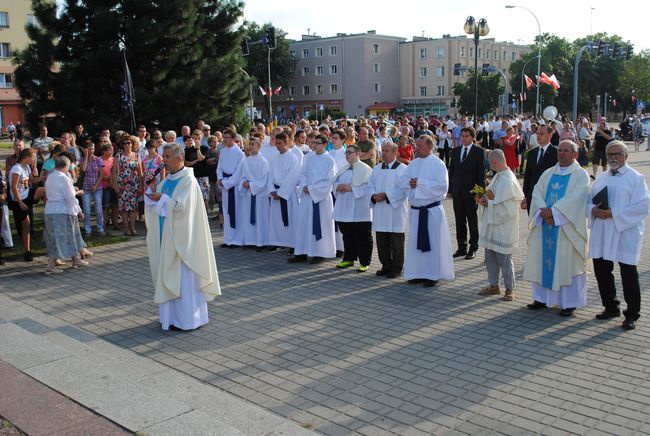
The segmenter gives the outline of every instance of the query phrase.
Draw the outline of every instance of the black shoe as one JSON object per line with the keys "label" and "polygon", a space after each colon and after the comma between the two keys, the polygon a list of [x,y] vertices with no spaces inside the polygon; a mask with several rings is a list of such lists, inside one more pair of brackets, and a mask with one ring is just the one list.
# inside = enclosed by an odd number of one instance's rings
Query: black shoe
{"label": "black shoe", "polygon": [[399,274],[392,272],[388,272],[384,274],[384,277],[388,279],[393,279],[398,277],[399,275]]}
{"label": "black shoe", "polygon": [[466,260],[470,260],[475,258],[476,252],[478,250],[474,249],[470,249],[466,255],[465,258]]}
{"label": "black shoe", "polygon": [[338,250],[336,252],[336,258],[342,258],[344,255],[344,251]]}
{"label": "black shoe", "polygon": [[179,328],[174,325],[170,325],[169,328],[170,331],[184,331],[184,330]]}
{"label": "black shoe", "polygon": [[631,330],[635,329],[636,325],[635,324],[636,322],[637,321],[632,318],[628,318],[626,317],[621,326],[623,329],[628,331]]}
{"label": "black shoe", "polygon": [[294,254],[294,248],[289,248],[287,252],[287,254],[291,256],[292,255]]}
{"label": "black shoe", "polygon": [[437,285],[438,281],[436,280],[427,280],[429,279],[422,281],[422,286],[425,287],[434,287]]}
{"label": "black shoe", "polygon": [[294,263],[307,262],[307,255],[297,255],[287,260],[288,263]]}
{"label": "black shoe", "polygon": [[256,252],[260,252],[267,251],[264,247],[257,247],[256,250]]}
{"label": "black shoe", "polygon": [[618,317],[622,314],[621,313],[619,309],[613,310],[604,309],[602,312],[595,315],[595,318],[599,320],[607,320],[613,318]]}
{"label": "black shoe", "polygon": [[559,313],[560,317],[561,316],[567,317],[573,315],[574,312],[576,308],[563,308]]}
{"label": "black shoe", "polygon": [[23,257],[26,262],[30,262],[33,261],[34,258],[31,252],[32,251],[26,251],[23,256]]}
{"label": "black shoe", "polygon": [[419,284],[424,282],[426,280],[424,279],[411,279],[406,282],[409,284]]}
{"label": "black shoe", "polygon": [[468,253],[466,249],[462,249],[460,248],[453,254],[453,258],[457,258],[459,257],[466,256]]}
{"label": "black shoe", "polygon": [[278,250],[280,248],[276,246],[270,246],[265,248],[268,250],[266,251],[270,252],[274,252]]}
{"label": "black shoe", "polygon": [[546,304],[535,300],[533,303],[527,305],[527,308],[531,310],[535,310],[548,307],[546,305]]}
{"label": "black shoe", "polygon": [[219,246],[222,248],[230,248],[230,245],[225,243],[224,243]]}
{"label": "black shoe", "polygon": [[386,276],[387,272],[387,271],[382,270],[378,270],[377,272],[376,270],[376,276]]}
{"label": "black shoe", "polygon": [[317,257],[312,257],[310,261],[309,259],[309,264],[318,264],[324,261],[324,259],[325,258],[316,256]]}

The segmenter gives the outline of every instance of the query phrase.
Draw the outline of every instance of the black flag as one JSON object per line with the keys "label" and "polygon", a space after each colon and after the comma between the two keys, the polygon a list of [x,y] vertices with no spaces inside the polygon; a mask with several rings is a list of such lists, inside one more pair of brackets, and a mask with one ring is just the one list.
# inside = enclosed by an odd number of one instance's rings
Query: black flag
{"label": "black flag", "polygon": [[125,118],[129,120],[130,132],[134,133],[136,129],[136,124],[134,112],[135,98],[135,94],[130,72],[126,57],[126,53],[123,49],[123,61],[124,79],[121,92],[122,106],[122,110]]}

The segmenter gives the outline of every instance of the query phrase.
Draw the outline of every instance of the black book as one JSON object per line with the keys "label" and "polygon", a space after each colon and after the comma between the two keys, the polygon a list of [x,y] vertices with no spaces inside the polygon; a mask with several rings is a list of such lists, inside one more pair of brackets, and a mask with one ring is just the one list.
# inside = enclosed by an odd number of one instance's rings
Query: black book
{"label": "black book", "polygon": [[592,198],[592,203],[597,206],[600,202],[600,204],[599,208],[605,210],[609,209],[608,200],[608,193],[607,186],[606,186]]}

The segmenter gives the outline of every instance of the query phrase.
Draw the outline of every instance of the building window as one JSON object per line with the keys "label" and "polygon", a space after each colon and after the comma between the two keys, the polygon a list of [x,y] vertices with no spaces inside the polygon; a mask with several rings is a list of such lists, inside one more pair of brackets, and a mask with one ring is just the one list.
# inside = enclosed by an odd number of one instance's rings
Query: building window
{"label": "building window", "polygon": [[296,87],[294,86],[290,86],[289,89],[289,95],[295,95],[296,93]]}
{"label": "building window", "polygon": [[330,84],[330,94],[337,94],[338,92],[338,85],[336,84]]}
{"label": "building window", "polygon": [[12,74],[0,74],[0,88],[13,88]]}
{"label": "building window", "polygon": [[296,54],[295,50],[290,50],[290,56],[293,60],[294,59],[296,58]]}
{"label": "building window", "polygon": [[26,23],[28,25],[32,25],[37,28],[39,28],[42,26],[41,25],[36,16],[28,14],[27,16]]}
{"label": "building window", "polygon": [[514,63],[515,59],[515,52],[512,52],[512,60]]}
{"label": "building window", "polygon": [[379,84],[379,82],[375,82],[374,85],[374,92],[377,93],[381,92],[380,82]]}
{"label": "building window", "polygon": [[482,48],[478,48],[478,58],[482,59],[483,58],[482,55]]}
{"label": "building window", "polygon": [[315,57],[322,57],[323,55],[323,49],[321,47],[317,47],[315,50]]}
{"label": "building window", "polygon": [[323,66],[322,66],[318,65],[320,66],[316,66],[316,75],[318,76],[322,76],[323,74]]}
{"label": "building window", "polygon": [[465,57],[465,47],[460,47],[460,57]]}
{"label": "building window", "polygon": [[302,58],[305,59],[309,57],[309,49],[306,48],[302,50]]}
{"label": "building window", "polygon": [[10,58],[11,56],[11,51],[10,44],[8,43],[0,43],[0,58]]}
{"label": "building window", "polygon": [[469,57],[472,58],[474,57],[474,54],[473,47],[470,47],[469,50]]}
{"label": "building window", "polygon": [[499,51],[500,50],[496,49],[494,51],[494,58],[495,60],[499,60]]}
{"label": "building window", "polygon": [[310,86],[308,85],[304,85],[303,88],[303,95],[309,95],[310,93]]}
{"label": "building window", "polygon": [[9,26],[8,16],[8,12],[0,12],[0,27],[4,28],[8,28]]}
{"label": "building window", "polygon": [[445,51],[444,47],[437,47],[437,57],[440,58],[444,57],[445,55]]}
{"label": "building window", "polygon": [[445,95],[445,87],[441,85],[437,87],[437,96],[440,96]]}
{"label": "building window", "polygon": [[310,70],[309,66],[305,66],[304,68],[303,66],[302,75],[303,77],[308,76],[310,72]]}
{"label": "building window", "polygon": [[439,77],[444,77],[444,67],[436,67],[436,76]]}
{"label": "building window", "polygon": [[376,63],[373,66],[373,72],[375,73],[379,73],[380,71],[380,64]]}
{"label": "building window", "polygon": [[486,49],[486,59],[490,59],[490,50],[488,49]]}
{"label": "building window", "polygon": [[426,59],[427,55],[427,49],[425,48],[420,48],[419,51],[419,58],[422,59]]}
{"label": "building window", "polygon": [[378,55],[380,53],[380,49],[379,44],[372,44],[372,53],[376,55]]}
{"label": "building window", "polygon": [[329,50],[330,56],[335,56],[337,53],[337,47],[335,46],[330,46],[330,52]]}
{"label": "building window", "polygon": [[330,74],[332,75],[336,75],[338,72],[337,65],[330,65]]}
{"label": "building window", "polygon": [[421,96],[422,97],[427,95],[427,88],[426,86],[423,86],[419,87],[419,96]]}
{"label": "building window", "polygon": [[324,93],[324,90],[323,85],[316,85],[316,94],[321,95],[325,94]]}
{"label": "building window", "polygon": [[506,61],[507,59],[507,51],[504,50],[503,53],[503,60]]}
{"label": "building window", "polygon": [[419,70],[419,77],[422,78],[426,78],[427,76],[427,68],[425,67],[420,67]]}

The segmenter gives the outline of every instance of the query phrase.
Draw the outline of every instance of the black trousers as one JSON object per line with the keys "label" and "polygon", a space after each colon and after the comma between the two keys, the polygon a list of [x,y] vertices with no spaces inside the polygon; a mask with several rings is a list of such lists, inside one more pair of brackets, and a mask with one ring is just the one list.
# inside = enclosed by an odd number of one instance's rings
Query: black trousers
{"label": "black trousers", "polygon": [[[614,311],[618,310],[619,302],[616,298],[616,291],[613,273],[614,262],[599,258],[593,260],[595,276],[597,280],[603,306],[608,310]],[[641,300],[639,279],[636,265],[630,265],[619,262],[620,271],[623,288],[623,293],[627,306],[626,316],[635,320],[639,318]]]}
{"label": "black trousers", "polygon": [[380,232],[376,232],[376,237],[378,256],[382,266],[381,270],[385,272],[391,272],[399,275],[402,271],[404,260],[405,233]]}
{"label": "black trousers", "polygon": [[478,250],[478,244],[479,234],[478,230],[477,207],[474,197],[470,194],[466,195],[462,194],[458,197],[454,195],[453,200],[453,206],[455,218],[457,243],[459,249],[467,249],[467,229],[469,226],[469,249]]}
{"label": "black trousers", "polygon": [[438,150],[439,156],[440,159],[445,163],[446,167],[449,167],[451,150],[449,146],[448,145],[443,148],[439,148]]}
{"label": "black trousers", "polygon": [[370,263],[373,249],[372,226],[372,222],[343,222],[337,221],[340,232],[341,230],[344,246],[344,252],[343,261],[355,261],[358,259],[361,265],[368,266]]}

